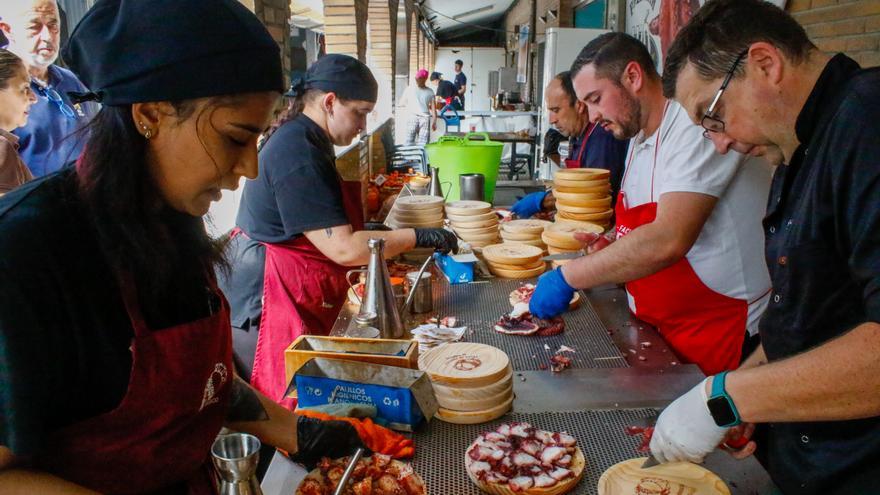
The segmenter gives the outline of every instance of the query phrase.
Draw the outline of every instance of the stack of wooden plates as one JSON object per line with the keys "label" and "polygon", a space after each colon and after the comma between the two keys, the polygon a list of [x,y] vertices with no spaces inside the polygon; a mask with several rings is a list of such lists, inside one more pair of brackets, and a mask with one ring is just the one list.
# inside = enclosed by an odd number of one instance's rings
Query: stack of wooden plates
{"label": "stack of wooden plates", "polygon": [[443,226],[443,198],[435,196],[400,196],[396,201],[394,206],[389,216],[389,224],[395,228],[431,228]]}
{"label": "stack of wooden plates", "polygon": [[578,169],[559,169],[554,176],[554,188],[553,193],[556,200],[557,218],[569,220],[592,222],[607,227],[613,212],[610,193],[610,171],[603,169],[582,168]]}
{"label": "stack of wooden plates", "polygon": [[446,422],[461,424],[473,424],[486,422],[497,418],[509,411],[513,401],[513,375],[508,356],[502,350],[484,344],[472,343],[451,343],[429,350],[419,356],[419,368],[428,374],[431,379],[437,401],[440,407],[435,417]]}
{"label": "stack of wooden plates", "polygon": [[458,236],[472,246],[480,248],[497,242],[499,237],[498,217],[494,212],[490,203],[481,201],[461,200],[452,202],[446,204],[446,213],[453,229]]}
{"label": "stack of wooden plates", "polygon": [[544,228],[553,224],[549,221],[534,219],[524,219],[520,220],[514,220],[501,224],[501,235],[503,243],[532,245],[540,248],[545,251],[547,247],[541,237]]}
{"label": "stack of wooden plates", "polygon": [[[603,234],[604,228],[594,223],[570,221],[572,222],[558,222],[546,228],[542,234],[542,238],[547,245],[549,254],[559,254],[578,251],[583,248],[583,243],[575,238],[575,233],[590,233]],[[555,260],[551,263],[554,268],[561,266],[571,260]]]}
{"label": "stack of wooden plates", "polygon": [[545,271],[546,263],[540,259],[544,254],[544,250],[540,247],[521,244],[502,243],[483,247],[482,254],[487,263],[490,270],[495,276],[511,279],[520,279],[537,277]]}

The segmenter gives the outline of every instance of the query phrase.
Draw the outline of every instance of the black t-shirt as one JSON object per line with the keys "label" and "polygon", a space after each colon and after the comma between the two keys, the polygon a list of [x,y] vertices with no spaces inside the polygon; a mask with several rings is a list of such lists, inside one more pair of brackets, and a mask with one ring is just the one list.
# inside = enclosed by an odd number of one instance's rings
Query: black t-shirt
{"label": "black t-shirt", "polygon": [[[89,216],[76,193],[75,170],[68,168],[24,185],[0,199],[0,304],[0,443],[19,455],[31,455],[51,447],[52,432],[62,427],[116,408],[127,390],[132,363],[129,349],[133,331],[120,294],[119,285],[99,247]],[[194,270],[181,266],[176,269],[171,298],[161,307],[141,307],[149,327],[159,329],[210,315],[203,275],[193,276]]]}
{"label": "black t-shirt", "polygon": [[456,93],[463,102],[465,98],[465,94],[458,94],[458,93],[462,87],[466,88],[467,84],[467,76],[462,72],[460,72],[455,75],[454,81],[454,85]]}
{"label": "black t-shirt", "polygon": [[455,86],[452,82],[445,80],[439,80],[436,95],[443,98],[454,97],[457,93]]}
{"label": "black t-shirt", "polygon": [[285,241],[309,231],[349,224],[344,208],[341,187],[335,165],[334,149],[326,133],[307,116],[301,114],[276,130],[259,153],[259,178],[245,183],[236,223],[250,238],[263,242],[276,243]]}
{"label": "black t-shirt", "polygon": [[[827,64],[797,119],[795,130],[801,144],[789,164],[778,167],[772,186],[765,226],[766,256],[773,287],[770,302],[759,326],[766,356],[772,361],[793,356],[825,343],[866,322],[880,322],[880,119],[880,69],[861,70],[853,60],[839,53]],[[766,443],[767,470],[783,492],[806,494],[831,493],[842,480],[869,479],[876,487],[876,476],[880,476],[880,417],[849,421],[782,423],[770,424]],[[830,366],[842,366],[846,363],[826,363]]]}

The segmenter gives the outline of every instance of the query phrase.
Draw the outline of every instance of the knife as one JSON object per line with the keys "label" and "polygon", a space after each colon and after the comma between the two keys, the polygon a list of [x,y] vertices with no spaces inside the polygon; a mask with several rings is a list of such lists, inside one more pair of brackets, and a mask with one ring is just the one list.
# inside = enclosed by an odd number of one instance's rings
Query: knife
{"label": "knife", "polygon": [[649,453],[648,457],[642,465],[641,468],[644,469],[650,468],[659,465],[660,463],[654,456],[653,454]]}
{"label": "knife", "polygon": [[578,258],[586,255],[585,250],[579,250],[577,251],[549,255],[541,258],[542,261],[548,261],[569,260]]}
{"label": "knife", "polygon": [[349,478],[355,469],[357,463],[360,459],[364,452],[364,448],[359,448],[354,452],[346,469],[342,475],[336,488],[333,495],[341,495],[347,486]]}

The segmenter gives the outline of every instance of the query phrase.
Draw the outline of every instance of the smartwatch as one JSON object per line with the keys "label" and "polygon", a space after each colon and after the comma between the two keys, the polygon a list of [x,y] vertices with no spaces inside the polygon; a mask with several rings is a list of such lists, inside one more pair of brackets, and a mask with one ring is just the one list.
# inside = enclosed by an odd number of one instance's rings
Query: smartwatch
{"label": "smartwatch", "polygon": [[717,426],[727,428],[736,426],[741,423],[741,419],[733,401],[726,391],[725,386],[726,376],[729,372],[725,371],[714,376],[710,397],[707,402],[707,406]]}

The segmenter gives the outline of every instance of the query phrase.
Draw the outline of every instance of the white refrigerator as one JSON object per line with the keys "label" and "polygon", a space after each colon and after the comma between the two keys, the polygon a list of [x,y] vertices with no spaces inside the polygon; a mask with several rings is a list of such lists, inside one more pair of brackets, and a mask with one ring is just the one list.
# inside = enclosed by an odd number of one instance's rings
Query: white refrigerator
{"label": "white refrigerator", "polygon": [[584,46],[597,37],[610,31],[598,29],[557,28],[547,28],[543,41],[538,39],[538,66],[542,72],[537,76],[540,83],[537,93],[539,109],[539,142],[537,160],[539,173],[538,178],[552,179],[552,163],[543,161],[543,136],[550,128],[543,100],[543,90],[558,73],[569,70],[571,65]]}

